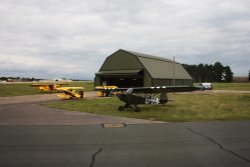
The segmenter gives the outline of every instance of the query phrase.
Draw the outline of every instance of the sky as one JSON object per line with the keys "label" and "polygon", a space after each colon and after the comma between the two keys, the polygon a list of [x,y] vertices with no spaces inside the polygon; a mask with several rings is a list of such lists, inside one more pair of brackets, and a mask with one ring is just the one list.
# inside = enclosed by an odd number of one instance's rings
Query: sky
{"label": "sky", "polygon": [[185,64],[213,64],[220,61],[224,66],[230,66],[234,76],[247,76],[250,69],[250,0],[150,0],[31,0],[0,0],[0,76],[30,77],[51,79],[64,77],[70,79],[93,79],[95,74],[100,68],[107,56],[115,52],[119,49],[123,49],[157,56],[171,59],[174,57],[177,62]]}

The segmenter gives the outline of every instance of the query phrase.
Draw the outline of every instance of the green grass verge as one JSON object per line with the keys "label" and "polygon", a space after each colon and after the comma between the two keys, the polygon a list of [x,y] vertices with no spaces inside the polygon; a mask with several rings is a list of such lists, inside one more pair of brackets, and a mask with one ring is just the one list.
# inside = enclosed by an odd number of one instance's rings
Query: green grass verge
{"label": "green grass verge", "polygon": [[[7,83],[9,84],[0,84],[0,95],[1,97],[6,96],[16,96],[27,95],[31,95],[38,94],[39,92],[38,88],[34,87],[31,87],[30,84],[24,83],[9,83],[11,84]],[[42,92],[40,93],[45,93],[43,92]]]}
{"label": "green grass verge", "polygon": [[247,83],[213,83],[215,91],[216,90],[235,90],[246,91],[250,91],[250,82],[245,82]]}
{"label": "green grass verge", "polygon": [[[3,83],[5,84],[0,84],[0,97],[7,96],[16,96],[27,95],[42,94],[53,93],[51,92],[40,92],[38,89],[38,87],[33,87],[29,86],[33,83]],[[91,91],[94,89],[93,86],[93,82],[88,82],[81,81],[77,82],[69,82],[69,85],[64,85],[66,86],[70,86],[74,87],[76,86],[83,87],[81,86],[85,87],[86,92],[87,91]]]}
{"label": "green grass verge", "polygon": [[117,111],[117,107],[124,104],[115,97],[110,98],[94,99],[87,99],[75,101],[65,101],[54,103],[49,104],[45,104],[46,106],[64,109],[69,110],[85,112],[98,114],[105,115],[111,115],[125,117],[144,119],[164,121],[168,122],[199,121],[222,120],[241,120],[250,119],[250,95],[248,94],[191,94],[170,94],[169,97],[175,100],[165,105],[142,105],[139,107],[143,110],[138,113],[128,109],[124,111]]}

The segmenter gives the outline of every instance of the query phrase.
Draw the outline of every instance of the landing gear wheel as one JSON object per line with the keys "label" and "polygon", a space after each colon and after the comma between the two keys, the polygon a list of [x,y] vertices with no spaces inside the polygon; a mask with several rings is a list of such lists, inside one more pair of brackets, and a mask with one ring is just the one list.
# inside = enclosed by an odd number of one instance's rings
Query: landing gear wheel
{"label": "landing gear wheel", "polygon": [[118,109],[119,111],[123,111],[124,109],[124,107],[123,106],[119,106]]}

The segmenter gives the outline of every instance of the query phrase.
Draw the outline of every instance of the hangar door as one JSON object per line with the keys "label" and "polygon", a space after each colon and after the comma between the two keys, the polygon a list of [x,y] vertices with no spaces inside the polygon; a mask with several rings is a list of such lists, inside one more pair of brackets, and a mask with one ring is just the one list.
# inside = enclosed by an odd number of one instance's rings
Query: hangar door
{"label": "hangar door", "polygon": [[100,81],[100,85],[104,85],[102,86],[109,85],[113,85],[117,86],[121,88],[128,87],[143,87],[143,70],[124,70],[120,71],[113,71],[105,72],[103,71],[96,74]]}

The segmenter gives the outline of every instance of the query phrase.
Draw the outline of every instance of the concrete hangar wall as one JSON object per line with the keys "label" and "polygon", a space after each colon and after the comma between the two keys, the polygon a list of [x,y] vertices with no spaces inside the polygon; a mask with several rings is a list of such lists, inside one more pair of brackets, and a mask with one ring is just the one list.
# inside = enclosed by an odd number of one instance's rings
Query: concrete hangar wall
{"label": "concrete hangar wall", "polygon": [[193,82],[191,77],[181,64],[176,62],[175,63],[171,60],[154,56],[149,55],[120,49],[111,55],[107,57],[100,69],[95,75],[95,86],[108,85],[114,85],[120,87],[143,87],[173,85],[173,75],[175,70],[175,85],[185,85],[192,86]]}

